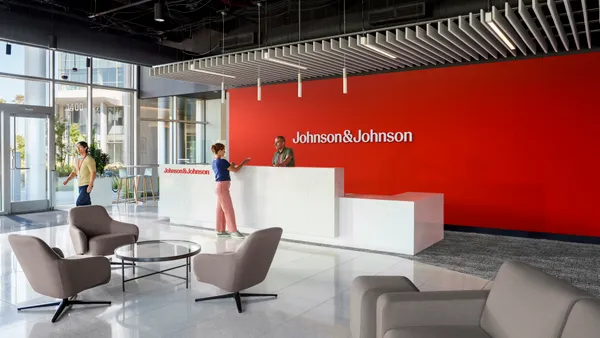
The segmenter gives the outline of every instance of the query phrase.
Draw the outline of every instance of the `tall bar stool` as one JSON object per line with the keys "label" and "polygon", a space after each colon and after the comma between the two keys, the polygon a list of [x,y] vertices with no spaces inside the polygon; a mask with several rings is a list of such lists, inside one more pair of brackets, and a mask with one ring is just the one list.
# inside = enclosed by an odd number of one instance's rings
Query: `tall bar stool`
{"label": "tall bar stool", "polygon": [[[135,180],[135,176],[133,175],[129,175],[127,169],[119,169],[119,184],[117,192],[117,203],[119,203],[120,195],[123,185],[123,180],[125,180],[125,184],[126,188],[125,190],[127,193],[131,190],[129,188],[130,184],[129,186],[130,179],[131,181],[131,185],[133,186],[134,190],[134,196],[137,203],[137,186]],[[129,197],[130,196],[126,196],[125,202],[126,204]]]}
{"label": "tall bar stool", "polygon": [[144,192],[146,194],[144,201],[147,201],[148,199],[147,181],[149,181],[149,186],[150,184],[153,200],[154,202],[155,200],[155,196],[152,177],[153,173],[153,168],[146,168],[143,175],[138,175],[138,184],[141,177],[142,181],[142,184],[143,190],[140,197],[144,198]]}

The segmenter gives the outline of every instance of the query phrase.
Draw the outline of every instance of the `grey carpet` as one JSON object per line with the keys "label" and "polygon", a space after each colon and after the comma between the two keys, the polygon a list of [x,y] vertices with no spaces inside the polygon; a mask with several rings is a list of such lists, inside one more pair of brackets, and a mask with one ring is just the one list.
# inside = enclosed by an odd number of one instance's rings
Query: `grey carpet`
{"label": "grey carpet", "polygon": [[507,260],[517,260],[539,268],[552,275],[565,280],[578,287],[594,294],[600,297],[600,245],[582,244],[556,241],[456,232],[446,231],[444,240],[414,256],[407,258],[459,272],[473,275],[486,279],[493,280],[502,263]]}

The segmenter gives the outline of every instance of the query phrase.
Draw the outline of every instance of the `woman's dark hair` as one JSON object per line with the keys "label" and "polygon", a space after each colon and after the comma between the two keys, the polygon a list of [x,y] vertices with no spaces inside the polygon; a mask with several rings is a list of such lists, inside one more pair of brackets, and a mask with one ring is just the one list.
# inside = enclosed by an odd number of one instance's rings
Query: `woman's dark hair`
{"label": "woman's dark hair", "polygon": [[216,143],[211,146],[211,151],[215,154],[216,154],[220,151],[225,149],[225,148],[224,144],[220,143]]}
{"label": "woman's dark hair", "polygon": [[89,148],[87,142],[83,141],[80,141],[76,144],[78,145],[84,148],[85,148],[87,154],[89,152]]}

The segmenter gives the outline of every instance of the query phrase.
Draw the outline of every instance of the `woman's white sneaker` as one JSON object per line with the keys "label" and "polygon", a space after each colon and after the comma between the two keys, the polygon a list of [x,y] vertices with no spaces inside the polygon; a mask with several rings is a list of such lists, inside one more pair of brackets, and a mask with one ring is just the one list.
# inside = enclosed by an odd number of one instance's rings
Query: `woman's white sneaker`
{"label": "woman's white sneaker", "polygon": [[238,238],[244,238],[245,236],[241,233],[238,231],[234,231],[236,232],[231,232],[231,237]]}
{"label": "woman's white sneaker", "polygon": [[229,232],[225,231],[217,231],[216,233],[217,237],[231,237],[231,234]]}

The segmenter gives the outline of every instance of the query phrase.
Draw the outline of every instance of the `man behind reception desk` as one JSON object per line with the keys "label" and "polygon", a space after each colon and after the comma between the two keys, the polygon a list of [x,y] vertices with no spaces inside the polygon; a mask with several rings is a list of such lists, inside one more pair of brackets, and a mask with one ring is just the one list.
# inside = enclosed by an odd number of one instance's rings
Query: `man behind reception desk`
{"label": "man behind reception desk", "polygon": [[285,138],[282,136],[277,136],[275,139],[275,143],[276,151],[273,156],[272,162],[273,166],[278,167],[295,167],[295,160],[294,153],[292,149],[285,146]]}

